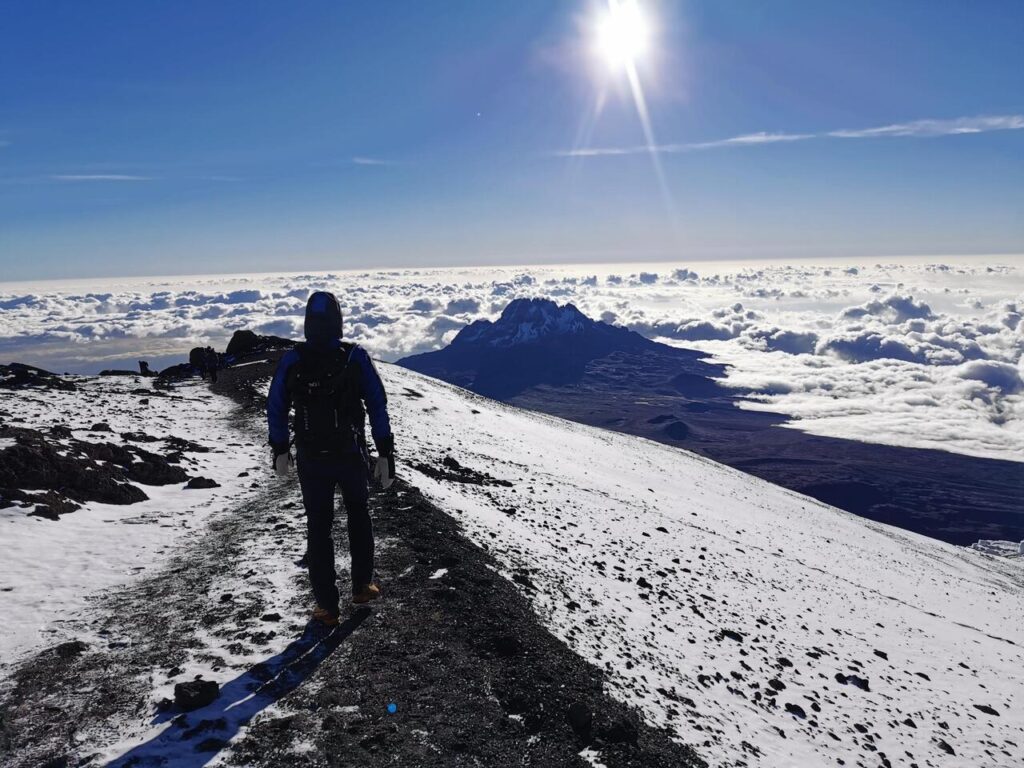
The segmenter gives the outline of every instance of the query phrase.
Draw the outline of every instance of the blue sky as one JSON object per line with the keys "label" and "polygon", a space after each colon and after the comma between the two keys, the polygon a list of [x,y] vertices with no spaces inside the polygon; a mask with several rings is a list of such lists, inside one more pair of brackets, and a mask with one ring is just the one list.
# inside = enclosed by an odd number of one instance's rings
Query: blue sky
{"label": "blue sky", "polygon": [[593,24],[608,5],[598,2],[146,2],[13,2],[5,6],[0,39],[0,280],[58,277],[583,261],[1024,252],[1024,4],[1017,2],[642,2],[652,38],[636,62],[665,184],[659,185],[626,77],[593,55]]}

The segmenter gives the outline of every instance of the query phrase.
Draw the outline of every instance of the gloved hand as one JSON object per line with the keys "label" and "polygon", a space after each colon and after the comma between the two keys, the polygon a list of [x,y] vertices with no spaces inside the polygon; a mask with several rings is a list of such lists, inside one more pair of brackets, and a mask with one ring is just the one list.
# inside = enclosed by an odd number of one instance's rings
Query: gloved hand
{"label": "gloved hand", "polygon": [[385,490],[391,486],[395,479],[394,441],[392,436],[376,441],[376,446],[379,454],[374,471],[374,478],[380,483],[381,487]]}
{"label": "gloved hand", "polygon": [[288,444],[272,444],[272,463],[275,473],[280,477],[287,477],[293,461]]}

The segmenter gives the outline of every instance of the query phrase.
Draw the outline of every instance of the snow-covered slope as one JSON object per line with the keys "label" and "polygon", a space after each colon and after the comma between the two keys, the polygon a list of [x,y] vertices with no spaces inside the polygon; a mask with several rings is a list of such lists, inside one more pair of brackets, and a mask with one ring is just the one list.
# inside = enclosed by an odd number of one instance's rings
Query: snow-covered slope
{"label": "snow-covered slope", "polygon": [[[247,472],[265,463],[263,448],[250,440],[243,441],[231,420],[236,409],[229,398],[211,393],[205,382],[183,381],[169,390],[156,389],[151,378],[132,376],[100,377],[67,377],[77,387],[75,391],[36,387],[1,390],[0,420],[8,425],[43,430],[61,453],[74,439],[120,446],[144,445],[152,451],[174,449],[181,454],[178,463],[191,475],[212,479],[220,487],[187,489],[184,482],[161,485],[137,485],[149,500],[123,505],[86,501],[79,510],[61,515],[59,521],[30,515],[33,505],[0,507],[0,677],[7,671],[7,665],[34,647],[73,638],[88,639],[89,605],[102,593],[162,564],[173,547],[184,543],[186,535],[201,530],[208,516],[247,497],[253,480]],[[100,432],[91,428],[99,421],[104,426]],[[67,430],[53,434],[54,427]]]}
{"label": "snow-covered slope", "polygon": [[[406,370],[387,365],[380,368],[391,393],[402,468],[415,485],[461,520],[469,535],[489,548],[531,598],[547,624],[575,650],[608,671],[611,690],[696,747],[711,764],[782,766],[871,765],[1020,766],[1024,750],[1024,571],[1019,564],[867,521],[678,449],[505,406]],[[445,456],[503,482],[465,482],[467,474],[432,472]]]}

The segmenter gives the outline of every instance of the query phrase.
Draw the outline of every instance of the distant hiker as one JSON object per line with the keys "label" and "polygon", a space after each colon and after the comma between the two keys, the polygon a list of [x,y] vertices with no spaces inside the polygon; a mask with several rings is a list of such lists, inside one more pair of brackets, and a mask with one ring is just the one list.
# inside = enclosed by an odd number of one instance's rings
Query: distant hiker
{"label": "distant hiker", "polygon": [[367,411],[378,456],[374,475],[386,490],[394,480],[394,447],[384,387],[368,354],[360,346],[342,341],[342,312],[334,294],[315,291],[307,301],[304,329],[306,341],[283,355],[271,385],[268,402],[269,433],[275,471],[285,475],[291,462],[288,423],[289,408],[295,407],[295,441],[298,473],[307,520],[307,562],[312,589],[317,603],[312,617],[329,625],[337,625],[340,611],[332,534],[335,488],[340,486],[347,515],[351,560],[352,602],[364,603],[379,597],[379,587],[372,582],[374,563],[374,541],[368,507],[368,458],[365,431]]}
{"label": "distant hiker", "polygon": [[205,368],[210,377],[211,382],[216,383],[217,381],[217,373],[219,365],[218,353],[210,346],[206,347],[204,352],[205,362]]}
{"label": "distant hiker", "polygon": [[204,349],[200,347],[195,347],[190,350],[189,359],[189,363],[197,374],[201,375],[205,380],[206,372],[206,354]]}

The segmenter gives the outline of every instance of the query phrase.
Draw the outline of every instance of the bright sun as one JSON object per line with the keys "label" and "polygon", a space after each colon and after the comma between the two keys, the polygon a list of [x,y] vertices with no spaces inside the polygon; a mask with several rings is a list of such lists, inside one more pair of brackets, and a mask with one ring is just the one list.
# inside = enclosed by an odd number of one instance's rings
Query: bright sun
{"label": "bright sun", "polygon": [[650,41],[650,26],[636,0],[609,0],[608,9],[598,20],[596,33],[596,51],[613,71],[627,70],[635,66],[637,59],[643,56],[648,50]]}

